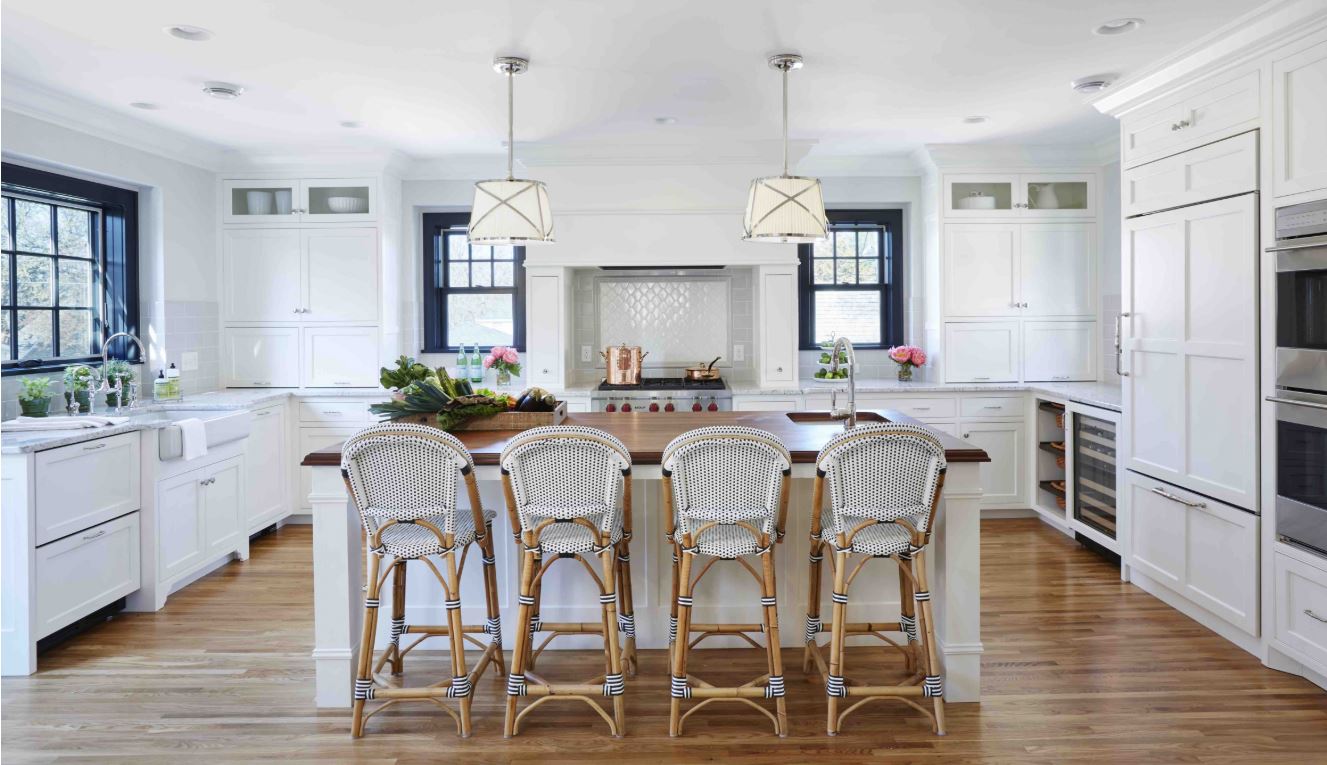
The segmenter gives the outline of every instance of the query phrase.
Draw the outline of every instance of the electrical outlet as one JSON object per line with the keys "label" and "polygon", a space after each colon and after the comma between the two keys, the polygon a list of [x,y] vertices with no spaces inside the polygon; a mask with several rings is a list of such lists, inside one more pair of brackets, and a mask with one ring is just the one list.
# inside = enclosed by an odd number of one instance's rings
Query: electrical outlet
{"label": "electrical outlet", "polygon": [[590,363],[592,360],[592,347],[589,345],[582,345],[580,352],[580,361],[584,363]]}
{"label": "electrical outlet", "polygon": [[182,371],[197,371],[199,364],[199,357],[197,352],[183,352],[180,357],[180,366]]}
{"label": "electrical outlet", "polygon": [[733,360],[736,362],[744,361],[745,355],[745,346],[742,344],[736,344],[733,348]]}

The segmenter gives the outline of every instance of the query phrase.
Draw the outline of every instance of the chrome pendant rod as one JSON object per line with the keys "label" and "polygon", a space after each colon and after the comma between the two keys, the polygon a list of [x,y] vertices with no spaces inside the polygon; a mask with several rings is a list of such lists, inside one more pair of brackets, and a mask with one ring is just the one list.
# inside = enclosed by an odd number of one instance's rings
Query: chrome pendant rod
{"label": "chrome pendant rod", "polygon": [[515,73],[511,68],[506,73],[507,82],[508,108],[507,160],[508,170],[507,180],[514,180],[513,165],[514,139],[514,77]]}
{"label": "chrome pendant rod", "polygon": [[788,168],[788,78],[789,68],[782,68],[782,77],[783,119],[782,123],[783,135],[783,174],[785,177],[789,175]]}

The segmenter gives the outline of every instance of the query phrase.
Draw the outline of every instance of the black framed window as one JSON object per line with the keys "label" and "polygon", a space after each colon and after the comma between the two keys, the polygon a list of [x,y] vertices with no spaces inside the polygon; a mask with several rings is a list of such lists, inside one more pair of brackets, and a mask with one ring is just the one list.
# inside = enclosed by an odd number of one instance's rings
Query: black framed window
{"label": "black framed window", "polygon": [[455,352],[461,344],[470,347],[477,344],[483,349],[502,344],[523,351],[525,343],[524,247],[471,245],[467,238],[468,213],[428,213],[423,215],[423,260],[424,352]]}
{"label": "black framed window", "polygon": [[[138,193],[106,185],[5,163],[0,203],[3,231],[0,242],[0,354],[5,375],[58,370],[70,363],[100,360],[102,338],[112,332],[137,330],[136,226]],[[112,356],[138,362],[135,349],[113,348]]]}
{"label": "black framed window", "polygon": [[824,243],[799,245],[800,345],[803,350],[817,350],[821,343],[838,336],[847,336],[857,348],[885,348],[903,343],[903,216],[901,210],[829,210],[827,214],[830,224],[830,236]]}

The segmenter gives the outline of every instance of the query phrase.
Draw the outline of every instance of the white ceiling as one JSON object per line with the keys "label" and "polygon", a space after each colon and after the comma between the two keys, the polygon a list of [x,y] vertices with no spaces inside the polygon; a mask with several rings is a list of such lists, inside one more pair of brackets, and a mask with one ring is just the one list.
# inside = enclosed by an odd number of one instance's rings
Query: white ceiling
{"label": "white ceiling", "polygon": [[[231,149],[246,151],[393,149],[418,157],[499,153],[505,136],[503,80],[489,66],[494,54],[526,55],[532,70],[516,80],[517,142],[547,147],[594,144],[726,144],[779,137],[779,76],[765,65],[767,55],[787,50],[804,54],[807,68],[791,75],[791,137],[815,143],[815,156],[901,155],[925,143],[1085,143],[1108,137],[1115,121],[1098,113],[1067,86],[1076,77],[1109,72],[1128,77],[1258,6],[1259,0],[929,0],[907,3],[884,0],[358,0],[202,1],[5,0],[2,11],[2,65],[7,84],[36,85]],[[1098,23],[1127,15],[1146,19],[1142,30],[1115,38],[1091,34]],[[200,93],[203,80],[235,81],[247,89],[239,101],[221,102]],[[162,33],[169,24],[195,24],[217,33],[209,43],[185,42]],[[964,125],[960,119],[976,113],[992,118],[984,125]],[[136,100],[160,104],[159,112],[131,109]],[[346,119],[363,123],[358,130],[338,126]],[[656,116],[678,121],[658,126]]]}

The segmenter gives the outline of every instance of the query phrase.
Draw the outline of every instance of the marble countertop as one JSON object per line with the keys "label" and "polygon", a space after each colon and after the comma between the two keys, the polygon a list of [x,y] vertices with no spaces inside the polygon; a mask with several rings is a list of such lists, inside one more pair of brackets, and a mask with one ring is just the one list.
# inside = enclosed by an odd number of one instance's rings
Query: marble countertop
{"label": "marble countertop", "polygon": [[[1115,411],[1121,411],[1122,393],[1119,384],[1098,382],[1028,383],[949,383],[918,381],[906,383],[887,379],[867,379],[857,381],[857,392],[903,394],[914,393],[1031,392],[1054,396]],[[793,387],[760,387],[749,384],[729,384],[733,395],[811,395],[828,392],[836,387],[846,390],[846,381],[837,385],[830,383],[810,383]]]}

